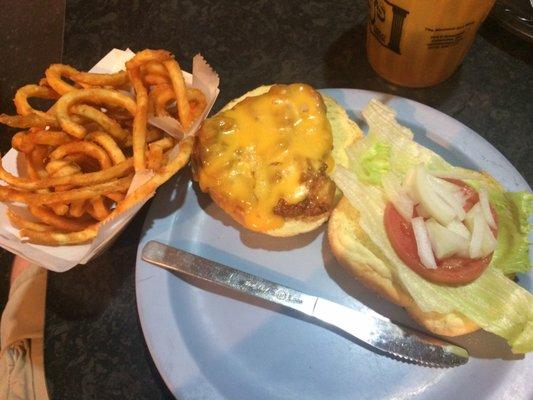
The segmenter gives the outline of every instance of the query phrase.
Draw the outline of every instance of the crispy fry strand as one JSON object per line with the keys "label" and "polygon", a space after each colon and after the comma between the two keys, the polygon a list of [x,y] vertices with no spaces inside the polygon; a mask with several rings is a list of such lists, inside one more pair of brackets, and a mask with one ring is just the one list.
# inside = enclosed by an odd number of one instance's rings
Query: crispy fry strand
{"label": "crispy fry strand", "polygon": [[164,137],[164,138],[149,144],[149,149],[147,153],[147,166],[148,168],[156,171],[160,169],[164,163],[165,159],[164,151],[169,149],[173,147],[175,143],[174,139],[168,136]]}
{"label": "crispy fry strand", "polygon": [[[75,163],[71,162],[67,160],[51,160],[45,167],[47,174],[53,177],[60,176],[68,176],[73,175],[81,171],[80,167]],[[49,205],[50,208],[58,215],[62,216],[67,214],[69,210],[69,206],[63,202],[57,202]],[[72,187],[69,185],[59,185],[54,188],[55,191],[62,191],[70,189]],[[42,192],[48,192],[48,190],[42,190]]]}
{"label": "crispy fry strand", "polygon": [[73,217],[78,218],[82,216],[86,211],[87,207],[87,200],[79,200],[75,201],[72,201],[69,208],[69,215]]}
{"label": "crispy fry strand", "polygon": [[114,164],[118,164],[126,160],[126,158],[121,150],[111,136],[103,132],[99,131],[94,131],[96,132],[92,132],[86,136],[86,140],[92,141],[100,145],[108,154]]}
{"label": "crispy fry strand", "polygon": [[96,88],[100,86],[95,86],[81,82],[76,82],[78,86],[80,86],[81,89],[85,89]]}
{"label": "crispy fry strand", "polygon": [[132,171],[133,167],[133,160],[130,158],[121,163],[104,170],[65,177],[48,177],[38,180],[20,178],[13,175],[0,166],[0,179],[15,187],[27,190],[34,190],[61,185],[86,186],[98,184],[122,177]]}
{"label": "crispy fry strand", "polygon": [[28,98],[33,98],[31,97],[46,99],[56,99],[61,96],[59,94],[49,87],[32,84],[28,84],[19,88],[16,93],[14,99],[14,103],[18,114],[23,115],[34,113],[36,111],[33,107],[29,105]]}
{"label": "crispy fry strand", "polygon": [[[175,93],[173,89],[170,85],[157,85],[151,90],[150,95],[154,107],[154,114],[157,116],[170,116],[167,106],[170,101],[175,100]],[[191,116],[191,121],[193,121],[200,116],[207,104],[203,93],[199,89],[193,88],[187,88],[187,98],[189,103]]]}
{"label": "crispy fry strand", "polygon": [[87,129],[71,120],[69,114],[69,109],[74,105],[83,102],[96,103],[121,107],[126,109],[133,115],[135,115],[137,108],[136,102],[126,95],[115,90],[103,89],[87,89],[83,90],[74,90],[63,95],[56,103],[56,114],[59,122],[64,131],[78,138],[82,138],[87,134]]}
{"label": "crispy fry strand", "polygon": [[110,74],[105,74],[86,72],[78,72],[72,76],[72,80],[78,83],[82,83],[94,86],[120,87],[126,84],[128,80],[127,74],[124,70],[116,73]]}
{"label": "crispy fry strand", "polygon": [[147,86],[155,85],[166,84],[170,83],[170,80],[165,76],[157,74],[147,74],[143,76],[143,80]]}
{"label": "crispy fry strand", "polygon": [[115,202],[117,202],[121,201],[125,198],[125,194],[123,193],[116,192],[112,193],[108,193],[104,194],[104,196]]}
{"label": "crispy fry strand", "polygon": [[112,164],[111,160],[108,154],[103,148],[96,144],[91,142],[85,141],[79,142],[73,142],[67,143],[58,147],[50,153],[50,158],[55,160],[64,158],[67,155],[73,153],[82,153],[98,161],[102,169],[109,168]]}
{"label": "crispy fry strand", "polygon": [[146,169],[145,160],[145,148],[147,123],[148,101],[148,93],[142,82],[140,75],[139,68],[130,69],[128,68],[128,73],[136,94],[137,108],[134,119],[132,135],[133,155],[135,171],[138,172]]}
{"label": "crispy fry strand", "polygon": [[104,200],[101,195],[90,200],[91,207],[87,210],[92,217],[99,221],[101,221],[108,217],[110,213],[110,211],[106,205],[105,206]]}
{"label": "crispy fry strand", "polygon": [[19,202],[35,204],[41,204],[46,205],[61,202],[69,203],[75,200],[89,199],[107,193],[127,191],[132,179],[132,175],[112,181],[87,187],[83,187],[62,192],[36,193],[9,188],[10,187],[0,186],[0,201],[9,202]]}
{"label": "crispy fry strand", "polygon": [[48,124],[55,124],[56,120],[55,116],[42,111],[36,110],[28,103],[28,98],[35,97],[35,98],[56,99],[60,96],[55,91],[47,87],[30,84],[31,85],[26,85],[17,90],[14,99],[14,103],[18,114],[23,115],[35,114],[40,116],[47,121]]}
{"label": "crispy fry strand", "polygon": [[156,146],[149,148],[149,149],[146,155],[146,164],[147,168],[156,171],[160,169],[163,163],[163,150],[160,146]]}
{"label": "crispy fry strand", "polygon": [[48,85],[54,89],[58,93],[62,95],[66,93],[77,89],[77,88],[69,84],[61,78],[66,77],[70,79],[74,76],[79,73],[76,69],[68,65],[60,64],[52,64],[45,72],[46,77]]}
{"label": "crispy fry strand", "polygon": [[192,121],[191,118],[190,108],[186,93],[186,88],[181,68],[176,60],[170,60],[162,62],[169,74],[175,94],[178,111],[179,121],[186,130]]}
{"label": "crispy fry strand", "polygon": [[[150,143],[157,140],[161,139],[164,135],[162,131],[156,128],[152,127],[147,127],[146,143]],[[124,144],[124,147],[131,147],[132,145],[132,140],[131,136],[129,136]]]}
{"label": "crispy fry strand", "polygon": [[162,59],[159,61],[155,60],[150,61],[146,62],[140,66],[141,70],[142,73],[146,75],[151,74],[153,74],[168,77],[168,73],[166,69],[160,61],[164,60]]}
{"label": "crispy fry strand", "polygon": [[[75,163],[73,162],[69,162],[68,164],[57,170],[52,173],[52,177],[62,177],[71,176],[77,174],[81,172],[81,168]],[[64,185],[60,185],[58,186],[62,186]]]}
{"label": "crispy fry strand", "polygon": [[129,133],[120,126],[120,124],[108,116],[103,112],[99,110],[94,107],[83,104],[78,104],[71,107],[70,110],[73,113],[86,118],[95,122],[114,137],[121,141],[125,140]]}
{"label": "crispy fry strand", "polygon": [[30,133],[19,132],[13,136],[12,141],[12,147],[17,150],[24,153],[28,154],[32,152],[37,145],[48,146],[52,146],[62,144],[70,141],[70,137],[69,139],[65,139],[62,132],[53,132],[49,135],[45,134],[50,131],[39,131],[37,132],[28,132]]}
{"label": "crispy fry strand", "polygon": [[32,166],[29,170],[30,175],[34,171],[36,175],[32,176],[33,179],[38,179],[46,177],[48,175],[45,169],[45,164],[44,160],[48,157],[48,148],[45,146],[39,145],[34,147],[34,148],[29,154],[28,159],[28,163]]}
{"label": "crispy fry strand", "polygon": [[61,216],[67,215],[67,214],[69,210],[69,206],[67,204],[60,202],[56,202],[48,205],[53,211],[56,215]]}
{"label": "crispy fry strand", "polygon": [[[29,160],[27,160],[26,168],[28,176],[30,177],[29,181],[36,181],[40,180],[40,176],[39,175]],[[21,179],[25,179],[16,177],[14,178]]]}
{"label": "crispy fry strand", "polygon": [[29,209],[32,215],[44,223],[52,226],[57,229],[68,232],[80,231],[86,228],[94,222],[88,221],[82,221],[56,215],[55,213],[45,207],[34,205],[29,205]]}
{"label": "crispy fry strand", "polygon": [[31,221],[26,219],[20,215],[14,212],[8,208],[7,215],[12,224],[16,226],[21,229],[28,229],[41,232],[49,231],[53,231],[55,228],[51,226]]}
{"label": "crispy fry strand", "polygon": [[[81,172],[80,166],[73,162],[69,162],[68,164],[58,169],[52,173],[49,174],[53,177],[62,177],[75,175]],[[58,185],[53,188],[57,191],[62,191],[69,190],[73,185]]]}
{"label": "crispy fry strand", "polygon": [[14,115],[0,114],[0,123],[15,128],[19,128],[23,129],[35,127],[42,128],[49,126],[55,128],[59,127],[58,122],[54,120],[54,122],[48,119],[36,114],[18,115]]}
{"label": "crispy fry strand", "polygon": [[134,57],[126,63],[127,70],[138,68],[142,65],[149,63],[160,62],[171,59],[173,57],[171,53],[165,50],[158,50],[146,49],[136,53]]}
{"label": "crispy fry strand", "polygon": [[69,245],[85,243],[95,238],[98,232],[99,224],[94,224],[79,232],[71,232],[67,233],[55,231],[49,232],[40,232],[28,229],[20,229],[20,236],[28,238],[31,242],[49,245],[54,245],[58,246],[63,245]]}
{"label": "crispy fry strand", "polygon": [[150,94],[153,100],[154,107],[154,111],[156,116],[168,116],[170,115],[166,108],[167,108],[167,103],[175,99],[175,94],[173,89],[170,85],[164,84],[166,85],[158,85],[153,88]]}
{"label": "crispy fry strand", "polygon": [[34,148],[34,144],[30,141],[26,139],[27,137],[27,132],[23,131],[19,131],[21,132],[18,132],[12,137],[11,142],[12,147],[18,151],[24,153],[30,153]]}
{"label": "crispy fry strand", "polygon": [[175,145],[175,141],[172,137],[168,136],[165,136],[165,137],[159,140],[153,142],[149,144],[149,148],[152,148],[156,146],[161,148],[163,150],[167,150],[174,146]]}
{"label": "crispy fry strand", "polygon": [[51,160],[47,163],[45,167],[46,171],[49,175],[52,175],[59,170],[68,165],[76,162],[74,162],[70,160],[64,160],[60,159],[62,160]]}
{"label": "crispy fry strand", "polygon": [[[131,126],[131,124],[133,120],[133,115],[127,111],[127,110],[115,107],[109,107],[106,113],[106,115],[116,121],[120,124],[122,125],[126,124],[126,126]],[[128,134],[130,133],[128,129]]]}
{"label": "crispy fry strand", "polygon": [[47,79],[45,78],[41,78],[38,83],[39,86],[45,86],[51,88],[48,83]]}
{"label": "crispy fry strand", "polygon": [[145,151],[148,105],[148,93],[142,81],[140,69],[141,65],[155,61],[162,61],[172,59],[172,55],[168,52],[163,50],[143,50],[135,55],[131,60],[126,63],[127,72],[136,94],[137,106],[137,111],[135,115],[133,126],[132,138],[134,165],[136,171],[141,171],[146,169],[145,161]]}
{"label": "crispy fry strand", "polygon": [[39,130],[30,132],[25,136],[24,141],[30,143],[39,145],[54,146],[59,146],[66,143],[71,142],[73,138],[69,135],[64,132],[60,131],[44,130]]}
{"label": "crispy fry strand", "polygon": [[194,143],[194,137],[187,137],[182,140],[179,144],[178,150],[176,154],[169,160],[168,164],[163,167],[159,174],[151,178],[160,185],[164,183],[187,163],[189,158],[192,151],[192,147]]}
{"label": "crispy fry strand", "polygon": [[[38,145],[28,154],[27,159],[28,163],[27,166],[28,174],[32,180],[37,181],[48,177],[48,173],[45,168],[44,160],[48,157],[48,150],[47,146]],[[68,211],[68,206],[61,201],[57,201],[50,204],[50,206],[57,215],[65,215]],[[49,193],[49,189],[44,188],[38,191],[41,193]]]}

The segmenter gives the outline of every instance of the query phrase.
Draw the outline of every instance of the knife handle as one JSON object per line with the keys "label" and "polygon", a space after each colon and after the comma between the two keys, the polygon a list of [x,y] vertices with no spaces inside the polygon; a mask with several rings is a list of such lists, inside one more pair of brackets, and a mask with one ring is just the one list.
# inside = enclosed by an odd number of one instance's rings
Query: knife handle
{"label": "knife handle", "polygon": [[257,297],[298,311],[311,316],[318,297],[305,294],[296,290],[247,273],[221,264],[160,243],[156,241],[149,241],[142,250],[142,258],[146,261],[156,264],[170,270],[177,271],[197,278],[216,283],[227,288],[237,290],[251,296]]}

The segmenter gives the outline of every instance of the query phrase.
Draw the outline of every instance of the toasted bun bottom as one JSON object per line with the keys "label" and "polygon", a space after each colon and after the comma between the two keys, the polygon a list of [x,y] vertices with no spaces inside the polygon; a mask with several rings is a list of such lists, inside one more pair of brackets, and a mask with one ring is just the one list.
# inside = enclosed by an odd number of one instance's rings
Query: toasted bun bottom
{"label": "toasted bun bottom", "polygon": [[342,198],[330,216],[328,228],[328,237],[330,246],[336,258],[340,264],[361,281],[364,285],[373,290],[388,300],[402,307],[418,322],[433,333],[446,336],[456,336],[470,333],[479,329],[479,326],[460,313],[456,312],[444,314],[435,312],[425,312],[420,309],[409,294],[394,277],[390,269],[375,255],[358,240],[364,234],[359,225],[359,212],[351,206],[346,198]]}
{"label": "toasted bun bottom", "polygon": [[[265,232],[261,232],[271,236],[280,237],[288,237],[311,231],[317,228],[328,220],[330,212],[311,217],[304,217],[296,219],[285,219],[284,223],[281,227]],[[213,201],[237,222],[249,229],[252,229],[245,224],[245,215],[232,208],[231,205],[227,205],[227,202],[225,198],[214,191],[208,191]]]}
{"label": "toasted bun bottom", "polygon": [[[327,108],[327,116],[331,126],[333,139],[334,149],[333,154],[335,161],[344,165],[346,156],[343,151],[347,147],[357,140],[362,137],[362,133],[356,124],[350,120],[345,110],[329,97],[322,96]],[[314,230],[328,220],[330,212],[310,217],[286,218],[283,226],[263,233],[273,236],[280,237],[288,237]],[[249,228],[244,221],[244,215],[239,214],[238,211],[232,211],[230,206],[226,207],[226,200],[220,195],[211,190],[209,192],[214,202],[226,212],[234,219],[242,225]],[[240,97],[231,101],[221,109],[221,112],[230,109],[243,100],[248,97],[259,96],[269,91],[272,85],[265,85],[252,90],[246,93]]]}

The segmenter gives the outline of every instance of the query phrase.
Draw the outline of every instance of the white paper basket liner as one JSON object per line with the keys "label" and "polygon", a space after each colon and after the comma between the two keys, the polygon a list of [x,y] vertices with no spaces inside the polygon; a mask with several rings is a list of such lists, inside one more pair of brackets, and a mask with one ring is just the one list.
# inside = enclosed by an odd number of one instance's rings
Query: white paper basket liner
{"label": "white paper basket liner", "polygon": [[[43,267],[56,272],[64,272],[79,264],[84,264],[110,246],[133,217],[139,210],[154,194],[154,192],[113,219],[102,224],[98,234],[92,242],[86,244],[65,246],[48,246],[23,242],[19,236],[18,229],[11,224],[7,216],[8,205],[0,202],[0,246],[7,250]],[[195,134],[203,120],[207,116],[213,105],[219,92],[219,79],[217,74],[210,68],[201,55],[196,55],[193,59],[193,74],[184,72],[186,86],[198,88],[204,93],[206,100],[206,108],[200,116],[185,133],[178,121],[168,117],[162,122],[155,119],[156,123],[152,123],[153,117],[149,117],[149,122],[170,134],[179,138],[185,135],[191,135]],[[96,64],[90,71],[98,73],[113,73],[125,69],[125,63],[135,55],[130,49],[125,50],[113,49]],[[17,150],[11,149],[2,159],[2,165],[9,172],[17,176],[24,175],[24,163]],[[145,182],[154,174],[150,171],[135,175],[128,191],[129,194]]]}

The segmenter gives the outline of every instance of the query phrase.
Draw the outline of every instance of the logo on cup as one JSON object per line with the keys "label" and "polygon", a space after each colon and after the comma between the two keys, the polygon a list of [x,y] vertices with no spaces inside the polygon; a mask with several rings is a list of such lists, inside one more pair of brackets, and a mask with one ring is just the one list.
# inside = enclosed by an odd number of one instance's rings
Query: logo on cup
{"label": "logo on cup", "polygon": [[379,43],[400,55],[400,44],[404,21],[409,12],[387,0],[369,0],[369,17],[368,21],[370,33],[377,39]]}

